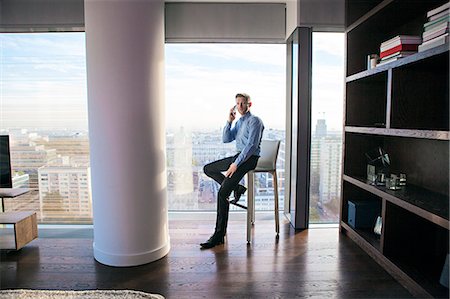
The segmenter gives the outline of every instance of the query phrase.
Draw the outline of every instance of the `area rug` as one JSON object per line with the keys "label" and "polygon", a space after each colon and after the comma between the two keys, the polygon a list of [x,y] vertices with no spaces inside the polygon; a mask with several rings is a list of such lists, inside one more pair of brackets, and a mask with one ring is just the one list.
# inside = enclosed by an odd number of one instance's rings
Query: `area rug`
{"label": "area rug", "polygon": [[116,299],[164,299],[162,295],[130,290],[95,290],[75,291],[53,290],[32,290],[19,289],[15,290],[0,290],[0,299],[71,299],[107,299],[111,298]]}

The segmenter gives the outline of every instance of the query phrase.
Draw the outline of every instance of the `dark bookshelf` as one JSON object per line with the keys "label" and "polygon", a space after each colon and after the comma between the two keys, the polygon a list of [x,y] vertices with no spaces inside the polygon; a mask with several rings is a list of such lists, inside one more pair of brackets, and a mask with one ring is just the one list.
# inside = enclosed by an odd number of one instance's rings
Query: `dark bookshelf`
{"label": "dark bookshelf", "polygon": [[[429,0],[425,1],[409,0],[385,0],[380,3],[361,17],[347,28],[346,32],[347,36],[347,43],[348,57],[352,57],[351,61],[347,61],[347,76],[355,74],[367,69],[366,60],[367,55],[372,54],[379,53],[380,44],[400,34],[407,35],[421,35],[423,30],[423,25],[426,21],[426,12],[447,2],[444,0]],[[347,5],[350,6],[352,1]],[[355,2],[356,6],[360,5]]]}
{"label": "dark bookshelf", "polygon": [[[449,252],[449,153],[449,44],[442,45],[367,70],[367,54],[379,54],[380,44],[398,35],[414,35],[421,36],[428,11],[448,2],[444,0],[395,0],[373,1],[346,0],[346,7],[346,57],[346,75],[343,154],[343,169],[340,226],[341,231],[353,240],[393,276],[417,297],[449,298],[449,290],[440,284],[439,280],[445,258]],[[398,190],[393,190],[367,182],[367,161],[365,153],[380,147],[388,154],[390,159],[389,174],[406,173],[407,185]],[[360,200],[376,200],[380,203],[383,226],[380,237],[373,232],[373,228],[355,228],[349,225],[348,218],[349,201]]]}
{"label": "dark bookshelf", "polygon": [[344,180],[357,186],[360,188],[372,193],[377,196],[384,198],[392,203],[402,207],[404,209],[416,214],[420,217],[427,219],[427,220],[443,227],[449,229],[449,209],[448,196],[441,194],[416,186],[409,184],[399,190],[391,190],[383,186],[379,186],[368,183],[366,179],[359,177],[353,177],[344,175]]}

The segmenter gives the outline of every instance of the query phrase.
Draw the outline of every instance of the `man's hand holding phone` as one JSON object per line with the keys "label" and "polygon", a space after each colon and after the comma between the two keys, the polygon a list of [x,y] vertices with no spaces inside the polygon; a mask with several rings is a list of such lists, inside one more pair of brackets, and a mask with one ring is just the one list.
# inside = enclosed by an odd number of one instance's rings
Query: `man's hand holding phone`
{"label": "man's hand holding phone", "polygon": [[236,105],[234,106],[232,106],[234,107],[230,109],[229,117],[228,118],[228,122],[231,123],[233,122],[236,117],[236,107],[237,109]]}

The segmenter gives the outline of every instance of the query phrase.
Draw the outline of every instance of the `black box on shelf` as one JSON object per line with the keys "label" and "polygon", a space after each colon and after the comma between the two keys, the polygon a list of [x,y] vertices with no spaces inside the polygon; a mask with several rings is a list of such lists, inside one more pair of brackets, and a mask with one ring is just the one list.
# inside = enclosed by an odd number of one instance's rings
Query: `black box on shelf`
{"label": "black box on shelf", "polygon": [[374,200],[348,200],[348,223],[351,227],[356,228],[373,228],[375,224],[377,217],[381,214],[379,201]]}

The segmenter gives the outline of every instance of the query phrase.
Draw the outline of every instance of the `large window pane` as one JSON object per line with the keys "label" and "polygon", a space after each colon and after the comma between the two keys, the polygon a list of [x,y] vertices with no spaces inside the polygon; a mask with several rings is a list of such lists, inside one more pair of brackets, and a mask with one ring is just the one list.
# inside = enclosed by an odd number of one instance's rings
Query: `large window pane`
{"label": "large window pane", "polygon": [[18,198],[5,200],[5,211],[18,210],[35,210],[41,223],[92,223],[92,211],[90,187],[89,148],[88,139],[85,52],[85,33],[36,33],[34,34],[0,34],[0,135],[10,135],[13,187],[29,187],[33,191]]}
{"label": "large window pane", "polygon": [[311,154],[310,199],[310,223],[337,223],[339,218],[339,210],[341,178],[342,144],[343,109],[344,63],[344,33],[313,33],[312,93],[312,119]]}
{"label": "large window pane", "polygon": [[[252,112],[263,120],[265,126],[264,139],[278,139],[282,141],[278,162],[280,204],[284,201],[284,174],[285,76],[286,45],[216,44],[166,44],[166,101],[168,196],[170,210],[215,210],[218,185],[203,173],[203,166],[207,163],[235,153],[235,143],[223,144],[221,136],[229,110],[235,103],[235,93],[245,92],[251,95],[253,101]],[[256,193],[256,210],[273,210],[274,193],[272,176],[265,174],[258,174],[255,179]],[[240,200],[246,204],[246,194]]]}

